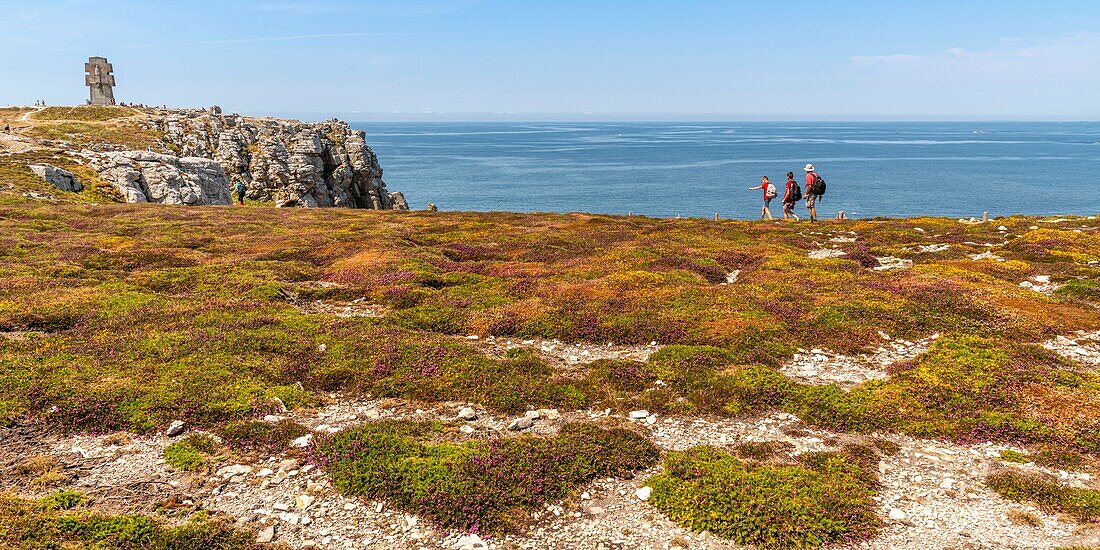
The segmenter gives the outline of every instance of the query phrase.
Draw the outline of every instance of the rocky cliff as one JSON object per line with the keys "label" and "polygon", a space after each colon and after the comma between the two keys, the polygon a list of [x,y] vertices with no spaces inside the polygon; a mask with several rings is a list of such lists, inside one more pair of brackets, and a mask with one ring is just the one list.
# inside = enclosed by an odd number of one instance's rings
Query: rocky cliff
{"label": "rocky cliff", "polygon": [[248,199],[269,201],[280,207],[340,207],[408,210],[408,205],[401,193],[387,191],[376,155],[366,143],[364,133],[353,129],[345,122],[334,120],[321,123],[304,123],[285,119],[251,118],[205,111],[157,111],[145,124],[161,134],[167,153],[147,151],[112,151],[96,153],[89,158],[90,164],[130,202],[199,205],[231,204],[231,190],[243,182]]}

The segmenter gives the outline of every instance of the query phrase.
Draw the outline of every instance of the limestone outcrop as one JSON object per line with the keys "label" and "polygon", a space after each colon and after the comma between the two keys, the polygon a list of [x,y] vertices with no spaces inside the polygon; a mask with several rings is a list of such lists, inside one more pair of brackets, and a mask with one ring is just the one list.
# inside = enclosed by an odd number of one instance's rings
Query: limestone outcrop
{"label": "limestone outcrop", "polygon": [[231,191],[241,182],[249,199],[272,202],[278,207],[338,207],[407,210],[408,204],[401,193],[387,191],[376,155],[366,143],[364,133],[353,129],[345,122],[336,120],[320,123],[306,123],[284,119],[243,117],[199,110],[164,110],[153,117],[148,124],[164,136],[164,145],[171,154],[137,151],[97,153],[91,163],[104,179],[112,183],[128,201],[194,205],[232,203]]}
{"label": "limestone outcrop", "polygon": [[92,159],[91,164],[107,182],[111,182],[128,202],[146,202],[185,205],[228,205],[232,201],[227,177],[221,165],[214,160],[200,157],[182,157],[145,151],[106,152]]}
{"label": "limestone outcrop", "polygon": [[62,191],[79,192],[83,190],[83,184],[76,178],[74,174],[66,170],[47,164],[33,164],[28,166],[30,170],[47,182],[53,185]]}
{"label": "limestone outcrop", "polygon": [[243,182],[247,197],[255,200],[270,201],[281,207],[346,207],[376,209],[409,209],[402,193],[390,193],[386,188],[377,156],[366,143],[364,133],[353,129],[345,122],[336,120],[320,123],[311,123],[269,118],[252,118],[193,111],[189,112],[167,112],[153,123],[164,135],[169,148],[186,157],[202,157],[216,160],[222,167],[231,187]]}

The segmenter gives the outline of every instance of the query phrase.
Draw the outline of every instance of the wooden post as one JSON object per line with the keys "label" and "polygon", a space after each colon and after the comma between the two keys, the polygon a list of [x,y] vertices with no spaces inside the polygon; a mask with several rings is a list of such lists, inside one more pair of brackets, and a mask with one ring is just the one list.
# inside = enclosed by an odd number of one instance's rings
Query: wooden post
{"label": "wooden post", "polygon": [[984,211],[982,215],[982,222],[985,223],[989,221],[988,212],[986,211]]}
{"label": "wooden post", "polygon": [[719,213],[716,212],[714,215],[714,221],[719,221]]}

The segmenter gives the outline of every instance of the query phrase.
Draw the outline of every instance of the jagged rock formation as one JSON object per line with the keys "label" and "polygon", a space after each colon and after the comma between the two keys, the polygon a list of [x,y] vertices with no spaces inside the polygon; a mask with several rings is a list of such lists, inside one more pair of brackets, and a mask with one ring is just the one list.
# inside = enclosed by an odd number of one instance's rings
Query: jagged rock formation
{"label": "jagged rock formation", "polygon": [[339,207],[408,210],[407,202],[401,193],[387,191],[376,155],[366,144],[363,132],[351,129],[346,122],[334,120],[322,123],[308,123],[274,118],[250,118],[204,111],[166,110],[153,117],[149,124],[164,135],[164,146],[174,154],[163,154],[144,151],[109,152],[96,155],[90,163],[131,202],[149,202],[195,205],[232,203],[231,189],[243,182],[249,199],[274,202],[279,207]]}
{"label": "jagged rock formation", "polygon": [[47,164],[33,164],[28,166],[33,172],[47,182],[53,185],[62,191],[79,192],[83,190],[83,184],[76,178],[74,174],[66,170]]}
{"label": "jagged rock formation", "polygon": [[376,155],[366,144],[363,132],[353,130],[346,122],[334,120],[322,123],[308,123],[268,118],[249,118],[200,112],[170,112],[153,123],[164,135],[169,147],[185,157],[202,157],[218,160],[232,186],[243,181],[250,199],[274,201],[277,206],[328,207],[332,206],[377,209],[408,209],[402,194],[387,192]]}
{"label": "jagged rock formation", "polygon": [[91,159],[91,164],[104,179],[112,183],[128,202],[149,202],[165,204],[198,205],[227,205],[232,201],[225,172],[219,163],[211,159],[199,157],[182,157],[145,151],[108,152]]}

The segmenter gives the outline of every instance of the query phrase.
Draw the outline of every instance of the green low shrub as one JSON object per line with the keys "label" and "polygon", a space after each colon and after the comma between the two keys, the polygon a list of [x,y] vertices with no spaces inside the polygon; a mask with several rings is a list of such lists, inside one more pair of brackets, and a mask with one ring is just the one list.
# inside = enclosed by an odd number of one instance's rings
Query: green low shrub
{"label": "green low shrub", "polygon": [[665,474],[648,479],[647,484],[653,488],[650,502],[678,523],[696,531],[707,531],[742,544],[750,544],[765,548],[805,548],[834,543],[850,543],[869,538],[877,532],[880,522],[875,513],[874,491],[877,469],[868,463],[865,454],[874,452],[864,447],[862,452],[815,453],[803,456],[799,464],[781,465],[745,462],[726,452],[707,447],[697,447],[684,451],[668,453],[664,460]]}
{"label": "green low shrub", "polygon": [[309,428],[288,419],[284,419],[277,422],[249,421],[243,421],[231,422],[219,428],[216,432],[230,449],[273,454],[285,451],[293,440],[312,432]]}
{"label": "green low shrub", "polygon": [[182,439],[167,446],[163,452],[165,460],[169,465],[184,471],[196,471],[204,469],[211,462],[211,458],[217,451],[217,443],[209,436],[202,434],[190,434]]}
{"label": "green low shrub", "polygon": [[1026,454],[1012,450],[1003,450],[1000,454],[1000,459],[1009,462],[1025,464],[1033,461],[1032,457]]}
{"label": "green low shrub", "polygon": [[42,499],[39,502],[42,507],[48,510],[58,511],[59,510],[68,510],[76,507],[84,503],[86,499],[83,494],[77,491],[69,490],[61,490]]}
{"label": "green low shrub", "polygon": [[152,517],[136,515],[103,515],[80,507],[84,499],[79,493],[66,491],[38,501],[0,495],[0,546],[7,548],[45,549],[76,548],[95,550],[252,550],[259,548],[251,533],[236,530],[226,522],[200,518],[179,527],[168,527]]}
{"label": "green low shrub", "polygon": [[617,428],[607,429],[588,424],[566,424],[555,437],[516,436],[488,441],[458,443],[446,441],[443,424],[385,420],[317,439],[311,451],[312,457],[329,475],[337,489],[345,495],[387,500],[401,510],[417,514],[445,528],[492,533],[515,531],[525,525],[532,513],[548,502],[565,497],[575,487],[594,478],[621,475],[653,464],[659,452],[647,439],[631,431]]}
{"label": "green low shrub", "polygon": [[1051,477],[1040,474],[1025,473],[1009,470],[1003,470],[990,475],[986,479],[987,486],[1005,498],[1018,502],[1030,502],[1049,513],[1065,513],[1073,516],[1081,522],[1093,522],[1100,519],[1100,490],[1063,486]]}

